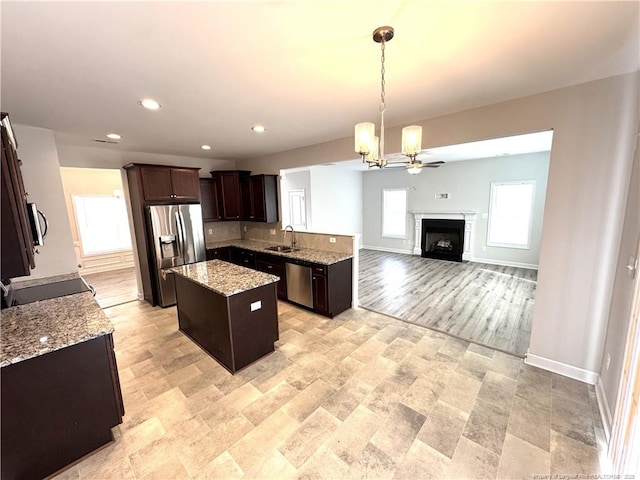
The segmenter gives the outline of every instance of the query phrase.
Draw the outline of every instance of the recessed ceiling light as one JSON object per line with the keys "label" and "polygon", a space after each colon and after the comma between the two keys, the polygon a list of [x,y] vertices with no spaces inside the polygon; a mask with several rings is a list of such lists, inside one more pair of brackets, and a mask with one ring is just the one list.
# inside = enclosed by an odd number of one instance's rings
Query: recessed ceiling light
{"label": "recessed ceiling light", "polygon": [[212,147],[209,145],[205,145],[207,144],[201,146],[202,151],[203,150],[211,150]]}
{"label": "recessed ceiling light", "polygon": [[158,102],[154,100],[149,98],[146,98],[139,101],[139,105],[149,110],[158,110],[162,107],[161,106]]}
{"label": "recessed ceiling light", "polygon": [[266,128],[262,125],[256,125],[251,128],[254,132],[258,133],[262,133],[266,131]]}
{"label": "recessed ceiling light", "polygon": [[116,133],[110,133],[105,136],[108,138],[114,140],[119,140],[122,138],[121,135],[120,135]]}

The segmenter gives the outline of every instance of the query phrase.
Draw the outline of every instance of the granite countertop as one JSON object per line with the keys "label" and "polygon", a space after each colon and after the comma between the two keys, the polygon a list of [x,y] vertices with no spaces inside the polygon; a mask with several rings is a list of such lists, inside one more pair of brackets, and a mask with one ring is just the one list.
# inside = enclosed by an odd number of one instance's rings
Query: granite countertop
{"label": "granite countertop", "polygon": [[235,239],[224,241],[206,243],[206,249],[212,249],[233,246],[267,254],[300,260],[326,265],[330,265],[354,257],[351,254],[304,248],[291,252],[279,252],[267,250],[266,247],[280,244],[276,242],[267,242],[263,241]]}
{"label": "granite countertop", "polygon": [[31,303],[2,310],[0,321],[0,367],[6,366],[114,332],[113,325],[100,308],[90,292],[75,294]]}
{"label": "granite countertop", "polygon": [[219,260],[212,260],[204,262],[200,262],[172,268],[169,270],[221,295],[227,297],[237,294],[279,281],[279,277]]}

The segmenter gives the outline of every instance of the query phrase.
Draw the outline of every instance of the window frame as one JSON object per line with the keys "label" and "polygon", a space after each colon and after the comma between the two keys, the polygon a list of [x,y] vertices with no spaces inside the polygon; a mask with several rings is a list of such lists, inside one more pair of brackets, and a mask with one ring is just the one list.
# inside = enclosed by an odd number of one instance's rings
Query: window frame
{"label": "window frame", "polygon": [[[486,245],[491,247],[521,249],[526,250],[531,249],[531,241],[533,221],[536,192],[536,180],[521,180],[519,181],[505,181],[491,182],[489,202],[489,207],[487,227],[487,234]],[[529,215],[529,219],[527,227],[527,239],[525,244],[521,244],[507,243],[491,241],[491,226],[494,207],[494,199],[496,187],[505,186],[511,186],[514,185],[531,185],[531,191]]]}
{"label": "window frame", "polygon": [[[382,205],[381,212],[381,238],[400,239],[407,239],[407,230],[406,221],[408,201],[407,189],[405,186],[400,188],[383,188],[382,191],[381,201]],[[401,235],[391,234],[385,233],[385,192],[395,192],[400,191],[404,192],[404,233]]]}

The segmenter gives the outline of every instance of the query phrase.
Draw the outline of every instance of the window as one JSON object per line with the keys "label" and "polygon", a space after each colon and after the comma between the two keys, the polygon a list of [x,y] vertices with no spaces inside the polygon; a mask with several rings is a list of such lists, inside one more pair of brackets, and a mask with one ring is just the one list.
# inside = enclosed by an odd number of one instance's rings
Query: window
{"label": "window", "polygon": [[529,249],[533,207],[535,190],[535,181],[530,181],[508,182],[491,182],[491,190],[487,245],[492,246]]}
{"label": "window", "polygon": [[382,236],[393,238],[406,238],[406,206],[407,204],[406,189],[383,189],[383,197]]}
{"label": "window", "polygon": [[112,196],[98,196],[72,195],[75,210],[77,226],[83,253],[84,255],[99,254],[132,249],[127,213],[124,198]]}

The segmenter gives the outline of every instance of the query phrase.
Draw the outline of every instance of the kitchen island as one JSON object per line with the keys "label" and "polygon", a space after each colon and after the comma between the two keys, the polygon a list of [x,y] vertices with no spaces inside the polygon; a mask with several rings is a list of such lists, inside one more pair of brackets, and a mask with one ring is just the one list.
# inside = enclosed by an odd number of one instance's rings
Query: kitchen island
{"label": "kitchen island", "polygon": [[1,318],[0,368],[2,390],[1,401],[1,478],[44,478],[112,440],[111,428],[121,423],[124,411],[112,340],[113,326],[90,293],[85,292],[4,309]]}
{"label": "kitchen island", "polygon": [[234,373],[275,350],[274,344],[278,339],[278,319],[276,293],[276,287],[279,277],[218,260],[212,260],[182,266],[171,269],[175,277],[176,294],[179,328],[230,372]]}

